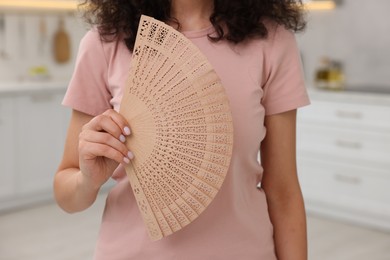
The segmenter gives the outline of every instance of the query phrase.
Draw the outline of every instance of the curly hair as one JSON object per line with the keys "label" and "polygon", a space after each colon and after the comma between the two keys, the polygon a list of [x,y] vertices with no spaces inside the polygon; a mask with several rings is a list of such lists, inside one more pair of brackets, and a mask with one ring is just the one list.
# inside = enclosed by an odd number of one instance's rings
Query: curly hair
{"label": "curly hair", "polygon": [[[219,41],[225,39],[234,43],[239,43],[252,37],[267,38],[268,31],[264,21],[269,20],[273,21],[289,30],[296,32],[303,30],[306,24],[303,11],[301,0],[214,0],[214,9],[209,21],[214,26],[217,36],[209,37],[211,41]],[[170,15],[171,0],[86,0],[79,6],[84,8],[84,17],[89,24],[97,26],[102,39],[106,41],[116,40],[119,35],[123,34],[126,45],[129,50],[133,49],[136,35],[140,18],[142,14],[150,16],[165,22],[175,22],[180,28],[180,24]]]}

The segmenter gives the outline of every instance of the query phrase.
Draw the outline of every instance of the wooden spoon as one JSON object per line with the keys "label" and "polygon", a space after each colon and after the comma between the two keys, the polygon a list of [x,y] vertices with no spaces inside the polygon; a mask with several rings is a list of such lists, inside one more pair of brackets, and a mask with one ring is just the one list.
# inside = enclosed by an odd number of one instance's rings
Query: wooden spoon
{"label": "wooden spoon", "polygon": [[65,63],[69,61],[70,60],[71,52],[71,48],[69,36],[65,29],[65,22],[63,18],[61,17],[59,21],[59,25],[57,30],[54,35],[54,57],[57,63]]}

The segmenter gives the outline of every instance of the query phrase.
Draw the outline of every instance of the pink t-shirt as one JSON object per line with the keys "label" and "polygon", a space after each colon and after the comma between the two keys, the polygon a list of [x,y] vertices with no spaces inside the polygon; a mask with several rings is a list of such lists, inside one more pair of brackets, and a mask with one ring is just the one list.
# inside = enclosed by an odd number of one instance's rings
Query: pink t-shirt
{"label": "pink t-shirt", "polygon": [[[293,34],[280,26],[270,26],[269,37],[265,40],[255,39],[236,45],[224,41],[212,43],[206,35],[213,32],[213,28],[183,33],[205,54],[221,79],[230,100],[234,129],[234,146],[229,171],[221,189],[212,203],[196,220],[179,231],[159,241],[152,242],[148,236],[123,167],[119,166],[113,177],[118,182],[108,195],[104,212],[94,259],[123,259],[194,260],[243,259],[247,260],[276,259],[274,250],[273,227],[270,221],[264,190],[256,187],[262,178],[263,169],[257,160],[260,144],[266,133],[263,117],[298,108],[309,103],[303,79],[298,48]],[[62,104],[94,116],[99,114],[112,107],[118,111],[129,69],[131,54],[122,41],[102,43],[97,32],[91,29],[81,42],[75,71]]]}

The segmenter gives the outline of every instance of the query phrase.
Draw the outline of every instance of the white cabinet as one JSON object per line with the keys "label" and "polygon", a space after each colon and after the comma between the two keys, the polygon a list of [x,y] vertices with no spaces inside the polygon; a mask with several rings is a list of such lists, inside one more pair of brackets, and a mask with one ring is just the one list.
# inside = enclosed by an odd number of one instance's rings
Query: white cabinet
{"label": "white cabinet", "polygon": [[54,176],[62,155],[67,127],[70,116],[70,110],[61,106],[61,102],[65,92],[65,87],[60,89],[51,89],[47,90],[43,89],[27,91],[17,91],[10,93],[0,93],[0,160],[1,164],[0,183],[0,210],[8,209],[42,201],[52,199],[53,197],[52,185]]}
{"label": "white cabinet", "polygon": [[308,211],[380,228],[390,229],[390,96],[385,96],[361,94],[337,93],[310,91],[312,105],[302,109],[298,112],[297,145],[297,152],[299,176],[306,205]]}
{"label": "white cabinet", "polygon": [[36,92],[28,95],[24,95],[17,98],[17,105],[19,110],[19,114],[17,118],[17,123],[19,131],[17,141],[18,158],[17,171],[18,172],[17,189],[18,193],[23,194],[28,194],[41,192],[48,193],[52,193],[52,188],[53,178],[61,158],[64,145],[64,132],[68,123],[67,119],[64,112],[65,108],[61,107],[62,94],[50,92]]}
{"label": "white cabinet", "polygon": [[15,129],[15,125],[14,116],[15,112],[13,98],[0,96],[0,200],[9,197],[13,195],[15,190],[15,181],[14,177],[15,169],[15,145],[14,141],[15,139],[14,133]]}

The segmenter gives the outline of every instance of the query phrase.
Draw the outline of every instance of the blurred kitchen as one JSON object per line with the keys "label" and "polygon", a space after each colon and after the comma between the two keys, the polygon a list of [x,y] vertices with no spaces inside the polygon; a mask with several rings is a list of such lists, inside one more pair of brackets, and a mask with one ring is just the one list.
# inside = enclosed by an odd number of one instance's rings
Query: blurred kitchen
{"label": "blurred kitchen", "polygon": [[[390,53],[390,1],[386,0],[313,0],[307,1],[308,15],[308,26],[305,32],[297,35],[302,57],[308,90],[313,104],[301,110],[298,117],[298,168],[308,214],[309,251],[310,260],[357,260],[364,259],[381,260],[390,259]],[[70,111],[60,105],[63,96],[72,73],[79,42],[87,29],[76,10],[77,2],[70,0],[0,0],[0,248],[0,260],[44,259],[91,259],[105,197],[103,192],[94,206],[85,212],[73,215],[64,214],[52,201],[52,180],[61,156]]]}

